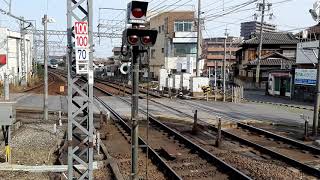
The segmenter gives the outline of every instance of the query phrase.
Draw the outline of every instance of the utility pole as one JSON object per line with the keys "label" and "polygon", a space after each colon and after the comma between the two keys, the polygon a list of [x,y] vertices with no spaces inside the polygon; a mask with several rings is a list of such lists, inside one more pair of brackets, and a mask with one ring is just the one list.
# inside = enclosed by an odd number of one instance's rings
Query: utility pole
{"label": "utility pole", "polygon": [[[317,136],[318,125],[319,121],[319,113],[320,107],[319,109],[320,103],[320,49],[317,49],[319,50],[318,55],[317,72],[317,89],[316,100],[314,105],[314,109],[313,126],[313,136]],[[320,48],[320,35],[318,35],[319,44],[319,48]]]}
{"label": "utility pole", "polygon": [[201,54],[200,56],[201,52],[201,0],[198,0],[198,13],[197,30],[197,47],[196,64],[196,76],[199,77],[200,77],[200,64]]}
{"label": "utility pole", "polygon": [[[5,101],[8,101],[10,98],[10,91],[9,76],[9,66],[7,62],[6,64],[6,68],[4,76],[4,97]],[[6,57],[8,60],[9,54],[9,36],[7,36],[6,49]]]}
{"label": "utility pole", "polygon": [[227,45],[228,31],[227,33],[228,29],[226,27],[225,31],[224,44],[224,53],[223,66],[223,70],[222,74],[223,78],[223,100],[225,103],[226,99],[226,66],[227,50]]}
{"label": "utility pole", "polygon": [[8,69],[5,70],[4,79],[4,97],[5,101],[8,101],[10,99],[9,90],[9,80]]}
{"label": "utility pole", "polygon": [[44,114],[44,121],[47,121],[48,119],[48,47],[47,36],[47,32],[48,18],[46,14],[45,14],[42,20],[42,21],[44,28],[44,104],[43,108]]}
{"label": "utility pole", "polygon": [[21,60],[21,85],[24,86],[27,84],[26,80],[27,76],[26,69],[26,60],[25,43],[26,39],[25,38],[26,32],[25,21],[23,17],[21,17],[20,24],[20,28],[21,40],[20,44]]}
{"label": "utility pole", "polygon": [[262,13],[261,19],[260,32],[260,39],[258,53],[258,62],[256,70],[256,83],[257,87],[260,87],[260,64],[262,53],[263,34],[264,17],[265,15],[265,0],[262,0],[263,2],[259,4],[259,12],[261,9]]}
{"label": "utility pole", "polygon": [[217,89],[217,68],[218,64],[217,60],[214,60],[215,65],[214,70],[214,75],[215,73],[214,78],[215,78],[214,83],[215,89]]}

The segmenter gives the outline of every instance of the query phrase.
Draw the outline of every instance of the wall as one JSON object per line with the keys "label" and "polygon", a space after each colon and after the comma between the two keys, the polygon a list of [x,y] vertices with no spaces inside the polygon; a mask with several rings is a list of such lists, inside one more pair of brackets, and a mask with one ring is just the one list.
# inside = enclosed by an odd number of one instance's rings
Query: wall
{"label": "wall", "polygon": [[[9,76],[11,83],[18,83],[21,79],[22,75],[21,58],[21,50],[20,52],[21,46],[20,44],[21,40],[20,33],[16,32],[9,31],[8,29],[4,28],[0,28],[0,54],[6,54],[7,56],[7,64],[5,65],[0,66],[0,81],[3,81],[3,78],[6,71],[8,72],[10,76]],[[26,78],[28,82],[28,75],[30,75],[32,70],[33,63],[33,39],[32,35],[26,35],[25,42],[25,51],[26,49],[25,56],[25,69],[27,73],[27,74]]]}

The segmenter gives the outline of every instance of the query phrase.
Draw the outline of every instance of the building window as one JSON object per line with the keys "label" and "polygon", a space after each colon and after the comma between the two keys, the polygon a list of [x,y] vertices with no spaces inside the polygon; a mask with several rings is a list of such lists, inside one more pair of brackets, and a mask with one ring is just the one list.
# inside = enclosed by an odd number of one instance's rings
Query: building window
{"label": "building window", "polygon": [[161,32],[161,27],[160,25],[158,29],[160,29],[158,31],[160,35]]}
{"label": "building window", "polygon": [[164,48],[162,48],[162,53],[164,53]]}
{"label": "building window", "polygon": [[155,57],[155,49],[151,49],[151,58],[154,59]]}
{"label": "building window", "polygon": [[175,32],[189,32],[193,31],[193,22],[191,21],[176,21],[174,24],[174,28]]}
{"label": "building window", "polygon": [[188,55],[192,55],[196,54],[196,44],[192,43],[193,44],[187,43],[183,43],[179,44],[174,44],[174,56],[179,57],[177,56],[182,57],[186,57]]}
{"label": "building window", "polygon": [[283,55],[289,58],[295,58],[296,56],[296,51],[294,50],[283,50]]}
{"label": "building window", "polygon": [[[214,52],[210,52],[207,54],[212,55],[224,55],[224,52],[216,51]],[[228,53],[227,54],[228,56]]]}
{"label": "building window", "polygon": [[164,33],[165,29],[165,26],[163,24],[162,26],[162,30]]}

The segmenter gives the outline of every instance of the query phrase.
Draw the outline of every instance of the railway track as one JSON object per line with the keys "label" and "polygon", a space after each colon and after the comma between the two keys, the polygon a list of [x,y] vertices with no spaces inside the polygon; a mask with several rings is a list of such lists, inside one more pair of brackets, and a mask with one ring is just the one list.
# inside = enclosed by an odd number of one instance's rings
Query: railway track
{"label": "railway track", "polygon": [[[172,179],[176,180],[176,179],[180,180],[181,178],[175,172],[175,171],[168,166],[165,161],[164,162],[155,150],[154,150],[149,146],[145,142],[142,138],[139,138],[139,142],[140,150],[139,152],[140,156],[145,157],[145,153],[143,156],[140,151],[146,152],[144,153],[148,152],[148,157],[149,157],[148,161],[152,161],[151,168],[151,174],[159,176],[153,179],[162,179],[161,176],[164,179]],[[99,97],[95,96],[93,97],[110,112],[113,116],[113,124],[110,125],[112,126],[107,128],[111,128],[115,134],[119,134],[120,133],[126,140],[121,148],[122,150],[124,145],[125,146],[131,141],[130,137],[131,133],[131,127],[123,120],[119,114],[118,114],[111,108],[102,100]],[[120,159],[120,164],[122,164],[122,170],[125,172],[123,173],[128,175],[128,168],[130,174],[130,155],[126,157],[126,154],[121,154],[121,153],[115,156],[117,157],[115,158]],[[111,96],[112,94],[108,92],[102,87],[98,85],[97,87],[95,84],[94,88],[101,92],[104,92],[106,95]],[[57,72],[61,77],[62,75],[65,79],[67,75],[62,72]],[[160,169],[163,174],[156,171],[158,170],[155,169]],[[130,144],[126,149],[130,150]],[[158,168],[152,168],[153,164]],[[139,164],[141,163],[141,159],[139,159]],[[122,140],[123,143],[123,139],[119,139]],[[139,174],[141,175],[141,171]],[[122,163],[121,161],[122,158]],[[164,174],[165,176],[162,175]]]}
{"label": "railway track", "polygon": [[[152,135],[149,135],[157,141],[153,141],[162,143],[150,144],[151,152],[158,153],[158,152],[163,154],[153,155],[162,159],[162,167],[166,163],[165,169],[171,169],[172,173],[177,175],[177,178],[204,179],[209,173],[209,177],[215,176],[230,178],[230,172],[223,174],[225,173],[218,171],[225,168],[210,166],[204,172],[203,170],[204,164],[212,162],[219,162],[226,165],[232,169],[238,172],[245,178],[249,178],[248,176],[229,165],[212,154],[209,146],[207,144],[204,149],[200,145],[201,143],[196,144],[189,139],[196,140],[189,136],[180,134],[177,130],[172,129],[167,125],[160,122],[157,119],[150,117]],[[223,136],[230,141],[235,141],[246,146],[250,147],[262,154],[266,154],[275,159],[295,167],[308,174],[319,178],[320,176],[317,166],[319,163],[319,150],[314,147],[305,145],[285,137],[280,137],[277,135],[271,135],[270,132],[257,130],[256,128],[237,122],[238,124],[237,132],[230,132],[226,130],[222,131]],[[186,163],[184,165],[178,162],[170,162],[171,159],[175,159],[182,158],[182,162],[189,162],[185,160],[183,155],[178,156],[177,154],[186,154],[186,157],[193,157],[199,161],[192,160],[196,163],[193,165]],[[209,107],[199,107],[199,105],[191,103],[190,107],[202,110],[213,114],[214,110]],[[191,145],[193,150],[196,149],[196,154],[187,154],[191,152],[184,149]],[[112,114],[117,117],[118,121],[123,123],[123,127],[127,126],[125,121],[119,121],[121,117],[113,112]],[[168,147],[172,147],[172,151],[177,153],[176,155],[172,154],[167,155],[171,148],[167,149],[164,145],[171,145]],[[188,170],[191,172],[198,172],[193,174],[183,174]],[[102,84],[99,88],[100,91],[106,91]],[[215,127],[209,125],[210,130],[216,131]],[[249,138],[256,134],[255,138],[259,137],[260,139],[251,139]],[[211,159],[203,155],[202,153],[211,155]],[[175,109],[167,105],[161,104],[166,107],[175,110]],[[208,126],[205,121],[200,120],[202,124]],[[142,138],[146,136],[143,133],[140,142],[144,142]],[[201,167],[199,169],[191,170],[191,168]],[[295,154],[295,157],[290,157],[289,154]],[[180,139],[177,141],[169,141],[173,139]],[[186,115],[193,119],[192,116],[184,113]],[[129,132],[130,127],[126,127],[127,131]],[[215,116],[221,116],[217,112]],[[269,143],[271,147],[266,147]],[[142,126],[142,130],[146,127]],[[109,106],[109,111],[112,111]],[[109,92],[108,95],[112,95]],[[155,101],[153,103],[159,103]],[[203,161],[204,159],[209,161]],[[158,160],[154,162],[160,162]],[[168,170],[163,171],[167,172]]]}
{"label": "railway track", "polygon": [[[117,175],[117,179],[126,179],[130,177],[131,171],[131,165],[130,161],[131,153],[131,146],[130,131],[128,131],[127,127],[120,123],[121,120],[114,120],[108,122],[101,127],[101,132],[105,133],[106,139],[101,141],[105,145],[105,150],[113,160],[109,160],[116,163],[116,165],[112,166],[112,171]],[[138,173],[138,177],[141,179],[147,179],[147,177],[151,179],[166,179],[165,174],[160,171],[156,165],[152,163],[150,159],[147,159],[145,147],[140,147],[139,152],[139,169],[142,169]],[[148,175],[146,178],[146,173],[142,170],[146,167],[146,163],[148,163]],[[100,102],[102,100],[96,99]]]}
{"label": "railway track", "polygon": [[[244,174],[221,160],[187,139],[176,131],[163,124],[155,119],[151,119],[150,136],[154,141],[148,146],[144,140],[146,134],[139,138],[139,144],[149,148],[150,156],[158,158],[154,163],[162,162],[160,168],[163,169],[169,179],[251,179]],[[125,130],[130,134],[131,130],[130,126],[119,115],[100,99],[97,96],[96,98],[103,106],[109,110]],[[168,152],[170,149],[177,153],[174,155]],[[174,140],[178,138],[178,142]]]}
{"label": "railway track", "polygon": [[[149,130],[150,134],[150,145],[149,147],[152,153],[155,153],[150,155],[158,157],[158,160],[153,163],[161,162],[162,166],[171,171],[168,177],[175,177],[172,179],[252,179],[223,161],[191,141],[178,132],[174,130],[152,117],[150,117],[151,126]],[[131,132],[130,126],[109,106],[97,97],[95,97],[104,107],[108,109],[122,126],[126,127],[128,133]],[[146,137],[146,125],[142,124],[140,127],[144,133],[142,135],[139,139],[145,147],[147,145],[145,141]],[[99,91],[103,91],[103,87],[99,87]],[[121,99],[129,104],[131,103],[122,98]],[[109,95],[111,93],[105,92]],[[167,170],[163,172],[169,172]]]}
{"label": "railway track", "polygon": [[[102,80],[103,79],[95,79],[96,82],[112,87],[119,90],[119,92],[121,91],[129,95],[131,95],[131,86],[115,82]],[[163,97],[159,94],[155,92],[151,91],[149,91],[149,95],[154,98],[161,98]],[[139,92],[146,95],[148,93],[146,89],[139,88]],[[140,98],[143,98],[141,95]]]}
{"label": "railway track", "polygon": [[[22,91],[24,93],[33,91],[40,90],[44,85],[44,83],[41,83],[33,87],[25,89]],[[48,75],[48,86],[50,86],[55,82],[55,78],[56,78],[53,74],[49,72]]]}
{"label": "railway track", "polygon": [[[187,103],[179,100],[179,103],[196,109],[201,110],[213,115],[222,117],[222,119],[229,120],[235,122],[238,128],[233,128],[222,130],[222,135],[227,138],[253,148],[264,154],[270,155],[273,158],[279,160],[299,169],[303,172],[318,178],[320,177],[320,149],[316,147],[304,144],[304,143],[285,137],[279,135],[241,122],[233,118],[228,117],[219,113],[214,112],[215,110],[207,106],[188,101]],[[170,109],[178,112],[188,117],[193,119],[193,116],[190,115],[172,107],[155,101],[153,102]],[[205,120],[199,119],[201,124],[207,127],[217,133],[217,128],[214,126],[206,122]],[[205,129],[201,129],[202,131],[206,131]]]}

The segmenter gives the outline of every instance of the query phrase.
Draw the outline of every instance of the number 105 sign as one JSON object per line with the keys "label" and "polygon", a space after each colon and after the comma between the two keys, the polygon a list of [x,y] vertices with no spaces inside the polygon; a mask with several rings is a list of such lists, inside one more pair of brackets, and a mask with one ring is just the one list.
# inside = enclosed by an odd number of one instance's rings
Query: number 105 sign
{"label": "number 105 sign", "polygon": [[76,58],[77,74],[87,74],[89,70],[89,48],[88,29],[88,22],[75,22],[74,28],[75,34],[75,52]]}

